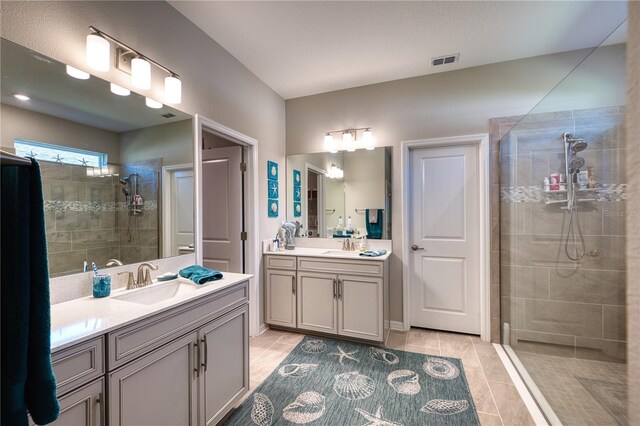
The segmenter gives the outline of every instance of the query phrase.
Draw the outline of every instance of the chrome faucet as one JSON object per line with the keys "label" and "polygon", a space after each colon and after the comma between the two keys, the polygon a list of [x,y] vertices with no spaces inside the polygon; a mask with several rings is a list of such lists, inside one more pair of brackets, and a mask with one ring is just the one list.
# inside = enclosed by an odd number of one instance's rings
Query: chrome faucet
{"label": "chrome faucet", "polygon": [[143,263],[139,265],[137,275],[137,287],[143,287],[153,283],[150,274],[150,270],[157,270],[158,268],[157,266],[147,262],[143,262]]}
{"label": "chrome faucet", "polygon": [[123,266],[123,264],[120,260],[116,259],[109,259],[106,263],[105,265],[106,267],[111,266]]}
{"label": "chrome faucet", "polygon": [[354,249],[354,245],[351,241],[351,238],[345,238],[345,239],[343,242],[342,250],[345,251],[353,251]]}

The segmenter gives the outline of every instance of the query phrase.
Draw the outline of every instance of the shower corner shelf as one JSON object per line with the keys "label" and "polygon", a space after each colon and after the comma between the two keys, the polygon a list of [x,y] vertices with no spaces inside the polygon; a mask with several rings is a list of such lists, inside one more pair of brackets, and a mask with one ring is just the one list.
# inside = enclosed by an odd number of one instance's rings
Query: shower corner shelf
{"label": "shower corner shelf", "polygon": [[[568,202],[567,196],[569,191],[566,189],[552,190],[548,188],[552,185],[543,185],[542,196],[543,194],[542,200],[545,205],[564,203]],[[586,195],[589,194],[594,194],[589,198],[579,198],[575,201],[580,202],[588,202],[597,201],[597,195],[599,189],[596,185],[596,188],[577,188],[576,191],[577,193]],[[565,197],[555,196],[553,195],[559,195],[564,193]]]}

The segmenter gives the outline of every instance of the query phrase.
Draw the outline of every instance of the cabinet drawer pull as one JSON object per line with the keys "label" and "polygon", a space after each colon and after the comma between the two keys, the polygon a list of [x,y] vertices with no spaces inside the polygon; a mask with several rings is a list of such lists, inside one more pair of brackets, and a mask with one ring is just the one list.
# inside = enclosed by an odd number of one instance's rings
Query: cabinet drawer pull
{"label": "cabinet drawer pull", "polygon": [[337,297],[337,281],[334,277],[333,282],[333,296],[335,300]]}
{"label": "cabinet drawer pull", "polygon": [[[104,423],[106,415],[106,406],[103,401],[103,394],[102,392],[98,394],[98,396],[95,402],[99,405],[100,421],[100,426],[102,426]],[[93,423],[93,418],[91,419],[92,423]]]}
{"label": "cabinet drawer pull", "polygon": [[292,294],[295,295],[296,293],[296,289],[295,276],[292,276]]}
{"label": "cabinet drawer pull", "polygon": [[207,371],[208,357],[208,349],[207,338],[205,334],[204,336],[202,339],[202,340],[204,347],[204,362],[201,362],[201,366],[204,367],[204,371],[206,372]]}
{"label": "cabinet drawer pull", "polygon": [[338,280],[338,299],[342,300],[343,287],[342,289],[343,284],[343,280],[339,279]]}
{"label": "cabinet drawer pull", "polygon": [[200,366],[200,354],[199,341],[197,340],[193,343],[194,353],[194,359],[195,357],[194,364],[194,372],[196,372],[196,375],[199,376]]}

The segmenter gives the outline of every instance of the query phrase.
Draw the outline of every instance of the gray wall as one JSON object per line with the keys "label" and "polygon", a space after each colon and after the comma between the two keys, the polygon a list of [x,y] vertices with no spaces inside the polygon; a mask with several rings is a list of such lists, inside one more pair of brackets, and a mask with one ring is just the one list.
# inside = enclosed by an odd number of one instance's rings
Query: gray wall
{"label": "gray wall", "polygon": [[[377,146],[395,146],[393,161],[393,217],[392,222],[393,254],[391,260],[391,319],[397,321],[402,320],[402,258],[400,177],[402,172],[399,152],[401,141],[489,132],[489,118],[525,114],[588,54],[587,50],[577,51],[519,60],[361,87],[294,99],[286,100],[286,139],[287,155],[322,151],[324,132],[335,129],[362,127],[372,127]],[[593,91],[601,95],[594,99],[591,94],[568,91],[547,106],[551,112],[567,104],[586,108],[599,106],[624,104],[624,88],[612,87],[599,81],[598,75],[592,75],[589,82]],[[601,55],[602,63],[612,67],[624,67],[619,58],[625,47],[617,45],[605,48],[606,54]]]}
{"label": "gray wall", "polygon": [[193,120],[183,120],[178,122],[148,127],[120,133],[120,150],[122,163],[132,162],[155,158],[163,158],[162,166],[193,163]]}
{"label": "gray wall", "polygon": [[51,116],[4,104],[0,104],[0,115],[2,119],[2,125],[0,131],[0,146],[13,148],[13,143],[15,138],[76,148],[98,152],[106,153],[110,163],[118,163],[120,158],[119,143],[119,137],[117,133],[85,125]]}
{"label": "gray wall", "polygon": [[[146,55],[179,73],[183,83],[183,102],[178,109],[192,114],[197,113],[257,139],[259,156],[259,182],[266,182],[266,160],[272,160],[284,165],[285,119],[285,104],[283,99],[261,81],[226,51],[167,3],[158,1],[130,2],[97,1],[93,2],[21,2],[3,1],[1,5],[1,36],[9,40],[81,69],[88,70],[84,62],[85,41],[89,25],[93,25],[139,50]],[[259,219],[260,239],[269,239],[274,235],[283,217],[267,218],[267,186],[259,185]],[[101,77],[133,90],[126,74],[113,70],[107,73],[99,73]],[[153,89],[142,94],[162,100],[162,74],[154,70]],[[285,181],[281,178],[280,187],[284,187]]]}

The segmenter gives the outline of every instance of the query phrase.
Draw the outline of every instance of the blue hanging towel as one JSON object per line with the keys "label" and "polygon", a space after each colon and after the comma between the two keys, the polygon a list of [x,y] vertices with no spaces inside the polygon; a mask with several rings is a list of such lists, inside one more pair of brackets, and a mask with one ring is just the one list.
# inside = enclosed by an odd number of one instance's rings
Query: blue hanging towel
{"label": "blue hanging towel", "polygon": [[366,228],[367,234],[367,238],[372,239],[382,239],[383,222],[382,217],[382,209],[366,209],[365,214]]}
{"label": "blue hanging towel", "polygon": [[223,278],[223,274],[216,270],[207,269],[202,266],[198,265],[192,265],[179,271],[179,275],[184,278],[190,279],[192,281],[196,284],[200,285],[205,283],[211,281],[219,280]]}
{"label": "blue hanging towel", "polygon": [[58,418],[60,408],[56,396],[56,383],[51,364],[49,279],[41,176],[39,166],[34,159],[31,166],[2,165],[1,170],[1,201],[2,205],[1,226],[1,347],[1,385],[2,399],[1,421],[3,425],[28,425],[27,410],[36,424],[49,424]]}

